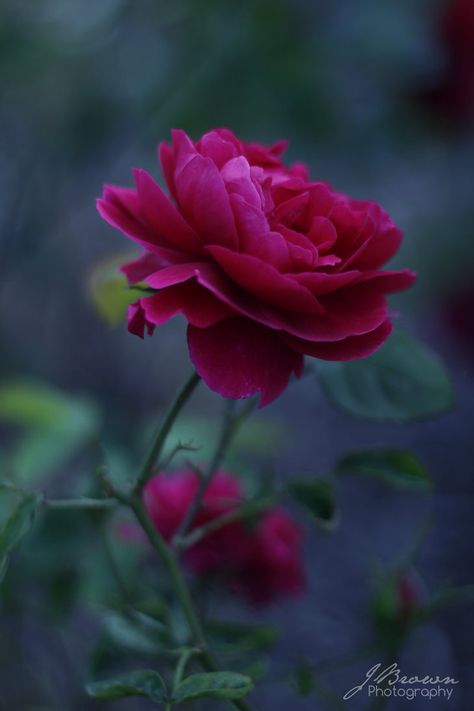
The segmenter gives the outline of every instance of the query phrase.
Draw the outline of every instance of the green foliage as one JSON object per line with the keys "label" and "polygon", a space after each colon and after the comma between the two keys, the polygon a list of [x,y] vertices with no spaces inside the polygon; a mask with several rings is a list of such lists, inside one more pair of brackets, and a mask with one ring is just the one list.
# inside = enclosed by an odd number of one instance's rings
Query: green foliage
{"label": "green foliage", "polygon": [[322,529],[328,531],[332,530],[338,522],[338,514],[333,495],[333,491],[331,482],[325,479],[314,479],[312,480],[297,480],[290,483],[288,487],[289,492],[293,499],[299,503],[310,515],[312,519],[317,526]]}
{"label": "green foliage", "polygon": [[23,484],[31,485],[60,467],[84,446],[97,433],[100,422],[99,412],[95,404],[81,398],[70,396],[51,386],[31,381],[17,380],[0,384],[0,422],[19,428],[19,434],[4,463],[10,477]]}
{"label": "green foliage", "polygon": [[10,555],[12,551],[29,531],[33,525],[39,501],[39,497],[35,494],[26,494],[21,499],[9,516],[0,531],[0,583],[3,579],[7,568]]}
{"label": "green foliage", "polygon": [[129,651],[135,654],[142,654],[154,656],[163,648],[165,644],[170,644],[170,641],[164,632],[162,628],[157,628],[157,623],[154,625],[143,625],[138,624],[138,620],[133,620],[113,611],[108,611],[104,618],[104,627],[107,638],[116,646],[123,650]]}
{"label": "green foliage", "polygon": [[125,320],[127,307],[142,295],[139,290],[147,290],[146,284],[139,286],[130,287],[126,278],[119,270],[120,265],[132,260],[135,255],[117,255],[98,264],[91,273],[89,280],[89,293],[93,304],[99,314],[109,326],[115,326]]}
{"label": "green foliage", "polygon": [[273,646],[278,639],[278,630],[272,625],[267,624],[263,625],[234,622],[211,619],[207,623],[207,629],[209,637],[225,652],[233,652],[239,655],[252,652],[266,650]]}
{"label": "green foliage", "polygon": [[452,408],[454,401],[452,387],[447,373],[438,357],[428,348],[406,334],[396,331],[376,353],[369,358],[355,361],[332,362],[318,361],[318,368],[321,382],[326,393],[332,402],[348,413],[356,417],[377,421],[386,421],[402,423],[437,416]]}
{"label": "green foliage", "polygon": [[197,673],[189,676],[179,683],[174,690],[172,700],[177,703],[204,697],[210,697],[226,699],[238,699],[248,694],[253,689],[253,683],[250,677],[232,672],[223,671],[219,672]]}
{"label": "green foliage", "polygon": [[297,693],[301,696],[305,697],[310,695],[313,691],[315,686],[315,678],[314,671],[308,660],[304,660],[294,669],[294,681]]}
{"label": "green foliage", "polygon": [[180,703],[204,697],[232,700],[241,698],[250,692],[253,686],[252,680],[248,677],[241,674],[224,671],[220,672],[198,673],[189,676],[175,686],[171,696],[168,693],[162,677],[156,672],[152,670],[140,670],[125,674],[110,680],[89,683],[86,687],[88,694],[95,698],[103,700],[115,700],[133,696],[144,696],[157,703],[164,704],[169,707],[176,703]]}
{"label": "green foliage", "polygon": [[88,684],[86,688],[89,695],[95,698],[105,700],[114,700],[132,696],[144,696],[157,703],[162,703],[166,702],[167,696],[165,685],[161,677],[156,671],[150,670],[139,670],[115,678],[107,681],[93,682]]}
{"label": "green foliage", "polygon": [[432,483],[426,470],[416,457],[406,450],[396,449],[384,449],[379,449],[355,451],[343,456],[336,464],[336,474],[359,474],[375,478],[388,484],[397,489],[422,492],[429,491],[432,487]]}

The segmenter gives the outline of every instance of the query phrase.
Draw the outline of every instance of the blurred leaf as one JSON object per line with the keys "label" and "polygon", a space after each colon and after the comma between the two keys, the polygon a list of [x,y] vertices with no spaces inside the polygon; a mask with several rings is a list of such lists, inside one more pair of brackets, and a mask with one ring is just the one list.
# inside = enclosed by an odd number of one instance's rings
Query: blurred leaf
{"label": "blurred leaf", "polygon": [[353,416],[379,421],[407,422],[438,415],[452,408],[454,403],[452,387],[447,373],[438,357],[427,347],[406,334],[399,332],[393,334],[381,348],[369,358],[353,361],[331,362],[318,360],[318,369],[323,387],[330,400]]}
{"label": "blurred leaf", "polygon": [[248,624],[236,622],[230,622],[210,619],[207,623],[208,636],[219,644],[226,648],[239,654],[246,652],[261,651],[269,648],[275,644],[279,636],[277,628],[271,625],[264,625]]}
{"label": "blurred leaf", "polygon": [[97,311],[107,324],[111,326],[116,326],[125,319],[127,307],[143,295],[138,289],[147,289],[147,284],[135,285],[139,288],[131,288],[125,276],[119,270],[120,266],[134,257],[121,255],[109,258],[97,265],[91,273],[89,281],[89,292],[93,303]]}
{"label": "blurred leaf", "polygon": [[93,697],[98,699],[111,700],[134,696],[144,696],[157,703],[164,703],[167,697],[165,685],[160,675],[156,672],[152,670],[138,670],[107,681],[89,683],[86,687],[88,694]]}
{"label": "blurred leaf", "polygon": [[299,480],[291,482],[288,487],[288,490],[293,499],[301,505],[310,515],[313,521],[322,529],[328,531],[332,530],[336,525],[338,521],[338,515],[333,496],[331,483],[327,480],[323,479],[315,479],[313,480]]}
{"label": "blurred leaf", "polygon": [[244,675],[250,677],[254,684],[262,680],[267,673],[269,668],[268,660],[264,659],[257,659],[253,664],[247,665],[240,670]]}
{"label": "blurred leaf", "polygon": [[104,622],[106,634],[116,645],[133,652],[141,654],[155,655],[163,646],[163,640],[158,630],[154,629],[145,629],[138,624],[127,618],[115,612],[110,611],[106,614]]}
{"label": "blurred leaf", "polygon": [[341,474],[353,473],[370,476],[380,480],[398,489],[402,489],[425,491],[432,489],[432,483],[425,469],[418,459],[409,452],[404,450],[390,449],[374,449],[351,452],[341,458],[336,465],[336,473]]}
{"label": "blurred leaf", "polygon": [[155,595],[153,598],[146,599],[134,604],[134,609],[145,616],[149,617],[161,624],[168,624],[169,612],[169,607],[165,602],[165,601]]}
{"label": "blurred leaf", "polygon": [[39,497],[35,494],[27,494],[22,498],[8,518],[0,531],[0,583],[6,572],[9,557],[12,550],[30,530],[33,524],[39,501]]}
{"label": "blurred leaf", "polygon": [[294,680],[297,692],[301,696],[305,697],[311,694],[315,687],[315,678],[314,671],[309,661],[305,659],[294,669]]}
{"label": "blurred leaf", "polygon": [[15,480],[26,484],[30,484],[58,468],[74,454],[97,432],[100,422],[99,412],[95,404],[80,398],[68,396],[52,386],[30,381],[15,381],[0,384],[0,421],[21,427],[23,431],[11,451],[6,464]]}
{"label": "blurred leaf", "polygon": [[185,679],[177,685],[173,692],[173,701],[177,703],[203,697],[210,697],[228,699],[236,699],[241,698],[249,693],[253,687],[253,683],[250,677],[240,674],[232,672],[220,671],[222,672],[214,672],[193,674]]}

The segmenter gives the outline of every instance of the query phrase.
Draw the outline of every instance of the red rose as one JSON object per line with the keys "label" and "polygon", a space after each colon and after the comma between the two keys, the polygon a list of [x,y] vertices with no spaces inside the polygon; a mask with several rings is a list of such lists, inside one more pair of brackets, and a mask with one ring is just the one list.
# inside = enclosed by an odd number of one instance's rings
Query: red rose
{"label": "red rose", "polygon": [[304,355],[331,360],[346,360],[368,356],[386,339],[391,330],[385,294],[407,288],[415,279],[410,271],[383,271],[379,268],[398,250],[402,235],[385,211],[375,203],[350,199],[332,190],[326,183],[310,181],[303,165],[286,168],[279,157],[285,147],[282,142],[271,148],[241,142],[227,129],[216,129],[193,143],[183,131],[173,131],[173,145],[160,145],[161,164],[171,195],[170,199],[144,170],[135,170],[135,189],[106,186],[97,206],[102,217],[146,249],[141,258],[122,267],[131,283],[144,280],[155,292],[138,300],[129,310],[129,329],[141,337],[180,312],[187,318],[189,352],[196,369],[211,389],[226,397],[239,398],[261,393],[261,407],[276,398],[285,388],[292,373],[301,375]]}
{"label": "red rose", "polygon": [[438,25],[438,38],[444,61],[444,67],[435,85],[423,93],[421,97],[429,106],[457,125],[471,119],[474,114],[474,0],[446,0],[441,13]]}
{"label": "red rose", "polygon": [[305,589],[305,576],[301,557],[300,546],[302,537],[300,528],[282,508],[276,508],[267,512],[262,518],[255,530],[249,554],[235,579],[233,586],[234,590],[252,602],[257,603],[267,603],[280,596],[293,596],[301,594]]}
{"label": "red rose", "polygon": [[[299,594],[305,589],[305,579],[300,549],[301,533],[298,526],[283,509],[275,508],[266,512],[254,526],[248,527],[244,521],[229,523],[206,536],[187,550],[185,554],[185,562],[194,573],[213,577],[222,581],[237,594],[254,603],[267,603],[279,597]],[[145,487],[144,500],[149,516],[158,530],[168,542],[177,531],[197,492],[198,478],[194,470],[186,469],[167,475],[162,473],[152,478]],[[193,523],[193,529],[219,517],[238,506],[243,501],[243,492],[239,479],[220,469],[211,482],[204,497],[202,506]]]}
{"label": "red rose", "polygon": [[[196,472],[191,469],[182,469],[170,475],[162,473],[151,478],[146,485],[144,492],[144,500],[149,516],[156,527],[167,541],[171,540],[195,497],[199,486],[199,480]],[[211,481],[204,495],[202,505],[194,520],[194,526],[200,526],[222,515],[240,503],[244,495],[239,479],[229,474],[223,470],[219,470]]]}

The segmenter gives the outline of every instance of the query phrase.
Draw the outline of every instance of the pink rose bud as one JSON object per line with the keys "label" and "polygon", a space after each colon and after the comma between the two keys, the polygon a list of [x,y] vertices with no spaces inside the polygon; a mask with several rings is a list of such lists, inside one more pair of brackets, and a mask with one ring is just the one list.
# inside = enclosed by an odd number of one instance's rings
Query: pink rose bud
{"label": "pink rose bud", "polygon": [[404,619],[410,619],[422,606],[424,597],[422,593],[420,582],[412,572],[405,571],[398,576],[397,585],[398,595],[399,615]]}

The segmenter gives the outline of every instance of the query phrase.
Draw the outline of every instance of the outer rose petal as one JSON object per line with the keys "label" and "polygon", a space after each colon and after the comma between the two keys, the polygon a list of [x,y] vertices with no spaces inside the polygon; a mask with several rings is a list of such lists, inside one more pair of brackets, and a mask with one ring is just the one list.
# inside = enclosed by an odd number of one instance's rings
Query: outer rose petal
{"label": "outer rose petal", "polygon": [[202,328],[206,328],[233,315],[232,311],[222,302],[215,298],[213,294],[194,282],[185,282],[162,290],[149,297],[141,298],[141,304],[148,324],[160,325],[181,312],[192,325]]}
{"label": "outer rose petal", "polygon": [[300,352],[307,355],[325,360],[352,360],[369,356],[383,343],[390,334],[392,330],[392,323],[387,319],[384,323],[369,333],[358,336],[349,337],[339,341],[317,343],[303,340],[285,334],[281,336],[291,347]]}
{"label": "outer rose petal", "polygon": [[166,143],[164,142],[159,144],[158,151],[158,155],[161,165],[164,177],[169,191],[177,203],[176,185],[175,187],[174,175],[175,161],[173,148]]}
{"label": "outer rose petal", "polygon": [[232,318],[205,329],[188,326],[188,342],[191,359],[198,373],[211,389],[225,397],[236,398],[249,397],[257,392],[261,394],[260,408],[277,398],[287,385],[293,371],[299,378],[303,364],[303,357],[284,343],[278,334],[251,321],[240,318]]}
{"label": "outer rose petal", "polygon": [[154,325],[147,323],[144,311],[139,300],[128,307],[128,330],[133,334],[138,336],[143,339],[144,338],[145,326],[149,336],[154,332]]}
{"label": "outer rose petal", "polygon": [[135,168],[134,173],[138,194],[141,201],[141,210],[148,223],[174,247],[194,254],[202,252],[202,242],[190,226],[172,204],[160,188],[146,171]]}
{"label": "outer rose petal", "polygon": [[169,265],[169,263],[161,257],[152,252],[145,251],[140,257],[121,266],[120,271],[125,274],[130,284],[136,283],[143,280],[151,274],[162,268]]}

